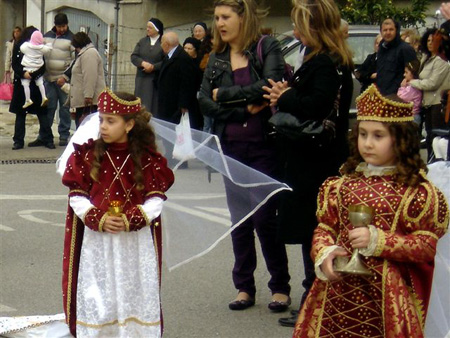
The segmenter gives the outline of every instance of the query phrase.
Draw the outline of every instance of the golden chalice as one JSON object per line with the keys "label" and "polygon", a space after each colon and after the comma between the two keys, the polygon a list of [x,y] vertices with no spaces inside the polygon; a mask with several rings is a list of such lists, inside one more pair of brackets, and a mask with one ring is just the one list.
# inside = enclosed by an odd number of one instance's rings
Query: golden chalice
{"label": "golden chalice", "polygon": [[[338,257],[335,261],[335,265],[334,270],[341,273],[363,275],[369,276],[373,274],[367,269],[359,256],[359,250],[354,248],[351,258],[346,262],[347,258],[343,257]],[[374,214],[374,210],[370,207],[363,205],[349,205],[349,219],[351,223],[354,227],[367,227],[371,222],[373,218]]]}
{"label": "golden chalice", "polygon": [[123,211],[122,204],[122,202],[117,200],[112,200],[114,201],[110,201],[109,205],[108,212],[111,216],[116,216],[120,217]]}

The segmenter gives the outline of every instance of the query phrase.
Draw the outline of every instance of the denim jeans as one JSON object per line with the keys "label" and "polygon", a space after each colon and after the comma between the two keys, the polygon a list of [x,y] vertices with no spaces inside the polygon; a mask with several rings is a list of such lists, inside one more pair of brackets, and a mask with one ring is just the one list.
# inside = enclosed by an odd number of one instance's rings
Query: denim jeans
{"label": "denim jeans", "polygon": [[[67,101],[67,94],[63,92],[56,82],[51,82],[45,81],[45,85],[46,93],[48,99],[47,114],[46,112],[47,125],[51,127],[54,120],[55,114],[59,102],[59,118],[58,131],[60,139],[68,140],[70,136],[70,130],[71,122],[69,108],[63,104]],[[40,128],[38,138],[42,140],[50,138],[53,139],[53,135],[51,129],[46,128],[47,132],[49,131],[51,135],[46,135],[46,131]]]}

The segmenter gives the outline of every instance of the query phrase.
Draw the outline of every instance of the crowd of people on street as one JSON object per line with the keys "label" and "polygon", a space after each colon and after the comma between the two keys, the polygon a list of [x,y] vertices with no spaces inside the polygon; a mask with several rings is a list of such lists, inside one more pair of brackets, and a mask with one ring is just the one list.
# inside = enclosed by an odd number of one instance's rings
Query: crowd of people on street
{"label": "crowd of people on street", "polygon": [[[136,68],[134,94],[107,90],[102,59],[86,32],[71,33],[65,13],[56,14],[53,28],[44,35],[34,27],[15,28],[7,49],[11,56],[6,72],[15,79],[10,111],[16,114],[13,151],[24,147],[26,113],[37,114],[40,126],[39,136],[27,146],[55,148],[51,126],[59,105],[59,146],[67,146],[72,118],[77,128],[88,114],[100,112],[100,139],[76,146],[67,163],[62,182],[70,189],[63,262],[63,294],[67,322],[73,336],[132,336],[161,337],[163,326],[159,295],[161,259],[161,211],[168,191],[175,179],[169,158],[157,151],[155,131],[148,124],[151,116],[176,124],[187,113],[192,128],[217,135],[225,155],[290,186],[291,190],[275,195],[231,232],[234,261],[232,279],[237,295],[227,304],[231,311],[244,311],[257,303],[254,272],[257,266],[256,232],[269,275],[270,312],[286,312],[291,305],[291,291],[286,244],[301,244],[304,289],[293,291],[302,298],[288,318],[279,318],[280,325],[294,327],[293,337],[343,336],[392,337],[423,337],[429,304],[437,242],[447,231],[449,220],[448,198],[426,177],[427,163],[450,160],[448,141],[450,130],[450,3],[442,4],[441,11],[446,20],[441,27],[429,28],[420,38],[414,29],[403,30],[392,17],[381,21],[373,52],[356,70],[348,42],[348,23],[342,20],[335,0],[294,0],[291,15],[295,35],[302,44],[292,77],[286,78],[286,67],[279,41],[275,37],[262,35],[262,20],[269,12],[259,7],[256,0],[215,0],[212,28],[198,21],[182,45],[176,32],[165,30],[163,22],[154,16],[147,21],[147,35],[138,41],[129,60]],[[240,221],[240,213],[232,206],[247,203],[246,196],[236,196],[231,180],[223,179],[232,225]],[[356,100],[357,120],[349,134],[349,114],[353,91],[352,74],[361,82],[361,94]],[[320,121],[320,134],[308,133],[303,124]],[[421,138],[425,139],[427,162],[420,157]],[[299,133],[287,133],[282,122]],[[366,226],[355,225],[359,216]]]}

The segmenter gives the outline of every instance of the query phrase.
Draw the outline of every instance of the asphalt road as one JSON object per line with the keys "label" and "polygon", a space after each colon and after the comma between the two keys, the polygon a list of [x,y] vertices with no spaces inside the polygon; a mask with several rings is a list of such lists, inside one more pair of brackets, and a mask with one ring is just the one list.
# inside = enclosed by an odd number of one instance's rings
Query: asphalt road
{"label": "asphalt road", "polygon": [[[61,271],[64,225],[67,202],[67,190],[54,170],[54,164],[0,164],[0,316],[47,315],[62,313]],[[178,337],[273,338],[291,337],[292,329],[278,326],[277,319],[290,313],[275,314],[266,309],[271,297],[267,285],[269,278],[259,248],[258,255],[259,265],[255,273],[258,291],[254,307],[241,312],[229,311],[228,304],[235,296],[236,292],[231,281],[232,258],[231,241],[229,236],[208,254],[171,272],[163,268],[162,299],[166,338]],[[212,182],[208,183],[203,165],[193,162],[188,170],[179,170],[176,175],[177,180],[185,181],[186,185],[172,189],[169,195],[170,208],[175,208],[181,199],[189,200],[193,193],[204,198],[193,202],[192,208],[200,209],[212,203],[211,192],[221,188],[222,181],[217,174],[213,174]],[[302,291],[301,282],[302,276],[301,251],[299,246],[288,246],[289,251],[293,307],[298,306]],[[220,218],[227,219],[226,205],[216,203],[215,210],[223,209]]]}

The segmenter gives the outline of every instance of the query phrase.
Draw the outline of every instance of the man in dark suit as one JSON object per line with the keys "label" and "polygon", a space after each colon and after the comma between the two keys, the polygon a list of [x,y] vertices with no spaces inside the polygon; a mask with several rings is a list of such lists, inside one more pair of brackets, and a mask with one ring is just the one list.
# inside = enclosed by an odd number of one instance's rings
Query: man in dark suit
{"label": "man in dark suit", "polygon": [[178,35],[174,32],[168,32],[163,35],[161,41],[161,47],[166,56],[163,60],[158,79],[158,112],[156,117],[163,120],[174,123],[179,123],[182,114],[194,109],[196,97],[195,70],[193,60],[184,50],[179,43]]}
{"label": "man in dark suit", "polygon": [[[177,124],[180,122],[181,115],[195,110],[196,93],[195,72],[195,67],[192,58],[187,54],[179,43],[179,39],[176,33],[172,32],[168,32],[163,35],[161,41],[161,47],[166,55],[163,60],[159,74],[157,85],[158,91],[158,110],[156,117],[163,120]],[[163,143],[165,150],[165,155],[168,160],[171,167],[177,163],[171,159],[173,146],[163,139]],[[187,168],[187,162],[184,162],[179,168]]]}

